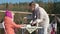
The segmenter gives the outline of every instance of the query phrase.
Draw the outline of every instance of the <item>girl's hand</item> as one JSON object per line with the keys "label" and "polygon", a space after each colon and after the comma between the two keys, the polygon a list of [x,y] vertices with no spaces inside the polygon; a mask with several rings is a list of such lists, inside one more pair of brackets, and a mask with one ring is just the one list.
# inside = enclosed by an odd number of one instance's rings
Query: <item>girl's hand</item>
{"label": "girl's hand", "polygon": [[19,27],[23,29],[23,28],[27,25],[23,24]]}

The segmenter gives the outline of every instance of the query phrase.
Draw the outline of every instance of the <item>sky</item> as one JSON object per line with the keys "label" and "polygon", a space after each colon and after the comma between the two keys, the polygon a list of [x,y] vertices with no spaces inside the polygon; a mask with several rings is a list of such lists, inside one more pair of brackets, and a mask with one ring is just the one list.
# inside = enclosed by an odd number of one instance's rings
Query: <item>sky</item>
{"label": "sky", "polygon": [[6,2],[11,3],[9,2],[14,3],[25,2],[30,2],[34,0],[0,0],[0,4],[4,3],[8,3]]}
{"label": "sky", "polygon": [[[9,2],[14,3],[25,2],[30,2],[34,0],[0,0],[0,4],[5,3],[11,3]],[[48,2],[48,0],[43,0],[43,2]],[[60,1],[60,0],[56,0],[56,1]],[[54,0],[52,0],[52,1],[53,1]]]}

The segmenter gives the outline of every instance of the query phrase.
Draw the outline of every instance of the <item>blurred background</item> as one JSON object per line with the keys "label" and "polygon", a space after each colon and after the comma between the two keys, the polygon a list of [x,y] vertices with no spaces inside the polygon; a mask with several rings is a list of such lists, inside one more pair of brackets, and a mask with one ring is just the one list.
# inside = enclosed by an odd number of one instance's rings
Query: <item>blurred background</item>
{"label": "blurred background", "polygon": [[[15,15],[14,18],[15,16],[14,21],[18,24],[23,24],[24,22],[29,23],[31,19],[31,16],[30,18],[31,15],[31,11],[27,8],[29,7],[29,3],[33,1],[34,2],[38,3],[40,6],[44,8],[49,15],[50,19],[50,24],[54,23],[55,24],[56,22],[57,26],[55,26],[56,28],[56,34],[60,34],[60,0],[0,0],[0,23],[2,23],[2,21],[4,18],[5,13],[4,12],[6,9],[7,3],[9,6],[9,10],[13,11],[14,13],[15,11]],[[17,29],[19,30],[15,33],[17,34],[21,34],[22,33],[21,29]],[[4,29],[0,28],[0,34],[4,34],[3,31],[4,33]]]}

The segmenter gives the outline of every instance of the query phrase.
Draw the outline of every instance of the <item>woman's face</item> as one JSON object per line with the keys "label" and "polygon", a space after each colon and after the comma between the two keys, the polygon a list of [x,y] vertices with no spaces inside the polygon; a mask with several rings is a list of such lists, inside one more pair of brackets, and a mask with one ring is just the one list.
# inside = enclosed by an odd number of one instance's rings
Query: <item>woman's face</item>
{"label": "woman's face", "polygon": [[34,5],[30,5],[32,6],[29,6],[30,10],[34,11],[35,10],[35,6]]}

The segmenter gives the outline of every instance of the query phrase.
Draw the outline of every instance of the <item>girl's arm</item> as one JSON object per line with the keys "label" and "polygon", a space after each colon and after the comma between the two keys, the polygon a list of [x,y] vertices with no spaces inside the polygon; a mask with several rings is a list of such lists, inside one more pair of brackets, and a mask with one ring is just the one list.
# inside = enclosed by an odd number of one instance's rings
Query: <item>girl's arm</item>
{"label": "girl's arm", "polygon": [[21,28],[25,25],[20,25],[15,23],[14,21],[12,24],[12,25],[17,28]]}

